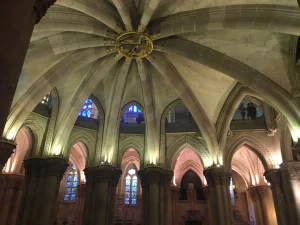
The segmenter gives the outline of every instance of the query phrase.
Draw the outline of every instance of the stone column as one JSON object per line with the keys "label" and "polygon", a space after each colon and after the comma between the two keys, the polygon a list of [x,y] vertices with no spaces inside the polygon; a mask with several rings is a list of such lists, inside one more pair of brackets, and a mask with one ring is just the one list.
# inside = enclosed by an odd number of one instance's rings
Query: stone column
{"label": "stone column", "polygon": [[19,213],[18,214],[17,225],[53,225],[56,218],[56,204],[59,190],[60,182],[68,165],[64,159],[60,158],[31,158],[24,161],[25,167],[25,181]]}
{"label": "stone column", "polygon": [[299,183],[300,175],[300,162],[292,161],[290,162],[286,162],[282,163],[280,167],[281,173],[281,183],[287,208],[289,212],[288,213],[293,216],[293,219],[290,224],[300,224],[300,181]]}
{"label": "stone column", "polygon": [[0,175],[2,172],[2,170],[5,165],[13,152],[16,147],[16,144],[12,141],[7,140],[3,138],[2,138],[0,142]]}
{"label": "stone column", "polygon": [[170,203],[171,201],[170,213],[167,215],[171,217],[170,218],[169,225],[173,225],[178,224],[179,221],[177,220],[179,219],[178,216],[177,206],[180,195],[180,189],[178,187],[172,186],[171,189],[171,194]]}
{"label": "stone column", "polygon": [[1,201],[0,208],[0,222],[6,225],[14,225],[16,224],[17,212],[19,208],[21,199],[22,191],[24,183],[24,176],[22,175],[8,174],[2,174],[0,177],[0,203]]}
{"label": "stone column", "polygon": [[281,178],[281,171],[278,169],[272,169],[267,171],[264,174],[265,177],[271,185],[270,187],[272,191],[273,198],[277,219],[278,225],[287,225],[291,224],[292,225],[293,223],[292,221],[288,221],[292,218],[296,218],[293,215],[294,209],[291,211],[288,210],[284,192],[281,183],[282,183]]}
{"label": "stone column", "polygon": [[208,186],[204,186],[203,189],[203,190],[207,204],[207,212],[208,212],[206,220],[207,218],[210,222],[212,220],[211,215],[211,204],[209,190]]}
{"label": "stone column", "polygon": [[86,193],[86,184],[82,184],[77,187],[78,199],[78,205],[75,219],[76,225],[81,225],[81,223],[83,219],[83,215],[84,205]]}
{"label": "stone column", "polygon": [[45,14],[47,10],[57,0],[1,0],[0,15],[1,32],[0,39],[0,95],[6,97],[1,99],[0,122],[0,133],[2,134],[9,112],[22,68],[32,33],[35,24],[38,23]]}
{"label": "stone column", "polygon": [[82,225],[112,225],[115,207],[116,193],[116,187],[121,174],[121,170],[117,169],[111,165],[102,165],[97,167],[92,167],[85,169],[86,181],[86,194],[84,206],[83,216],[83,220]]}
{"label": "stone column", "polygon": [[142,225],[168,225],[168,207],[169,193],[173,172],[159,167],[148,167],[140,172],[139,170],[139,175],[141,180],[142,190]]}
{"label": "stone column", "polygon": [[256,225],[268,225],[267,214],[266,208],[264,203],[265,203],[268,193],[269,187],[264,185],[265,186],[254,186],[247,189],[249,190],[247,190],[253,202],[255,214],[256,221]]}
{"label": "stone column", "polygon": [[204,170],[204,174],[206,178],[208,184],[210,200],[211,208],[210,213],[211,211],[211,225],[233,225],[233,213],[229,189],[231,175],[232,171],[224,167],[211,167]]}

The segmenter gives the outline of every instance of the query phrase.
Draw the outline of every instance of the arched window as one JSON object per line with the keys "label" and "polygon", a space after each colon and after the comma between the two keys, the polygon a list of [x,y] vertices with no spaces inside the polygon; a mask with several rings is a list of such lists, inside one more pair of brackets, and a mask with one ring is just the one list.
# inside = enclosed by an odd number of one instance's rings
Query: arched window
{"label": "arched window", "polygon": [[120,121],[121,124],[138,124],[145,123],[144,115],[143,114],[141,110],[135,105],[132,105],[128,107],[128,108],[124,113],[121,118]]}
{"label": "arched window", "polygon": [[66,189],[64,197],[64,201],[68,201],[73,202],[76,200],[76,193],[78,182],[78,174],[77,169],[75,165],[71,165],[71,166],[68,173],[66,183]]}
{"label": "arched window", "polygon": [[78,115],[84,117],[98,119],[99,112],[96,106],[91,99],[87,99],[84,104],[81,110]]}
{"label": "arched window", "polygon": [[52,103],[51,99],[52,101],[51,97],[51,93],[49,92],[43,97],[43,101],[42,99],[41,103],[50,107],[51,107],[51,101]]}
{"label": "arched window", "polygon": [[132,168],[130,170],[129,168],[125,181],[125,204],[137,205],[136,204],[136,200],[138,184],[138,179],[136,174],[136,170]]}

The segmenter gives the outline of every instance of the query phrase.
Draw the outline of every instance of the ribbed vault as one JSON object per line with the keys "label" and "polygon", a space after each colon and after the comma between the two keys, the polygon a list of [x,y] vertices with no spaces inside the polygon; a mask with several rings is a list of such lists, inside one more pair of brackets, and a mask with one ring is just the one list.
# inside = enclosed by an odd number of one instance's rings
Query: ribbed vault
{"label": "ribbed vault", "polygon": [[[288,72],[285,64],[291,35],[299,35],[300,12],[296,1],[281,0],[275,5],[269,0],[262,1],[252,0],[209,1],[181,0],[150,0],[130,1],[128,5],[121,0],[57,0],[56,4],[50,8],[47,14],[35,28],[4,134],[7,135],[17,131],[22,123],[47,92],[56,88],[60,101],[52,145],[52,149],[64,149],[83,102],[92,95],[100,101],[105,112],[103,142],[101,159],[107,159],[114,164],[117,160],[118,134],[118,124],[122,106],[133,100],[140,102],[144,109],[147,126],[145,162],[159,161],[159,140],[160,118],[166,106],[176,99],[181,99],[195,118],[215,163],[222,157],[223,144],[219,147],[220,134],[216,132],[215,124],[223,104],[237,82],[246,86],[285,116],[292,130],[300,135],[300,110],[290,94],[291,85],[288,79]],[[274,68],[264,67],[276,59]],[[261,57],[265,58],[266,64],[260,63]]]}

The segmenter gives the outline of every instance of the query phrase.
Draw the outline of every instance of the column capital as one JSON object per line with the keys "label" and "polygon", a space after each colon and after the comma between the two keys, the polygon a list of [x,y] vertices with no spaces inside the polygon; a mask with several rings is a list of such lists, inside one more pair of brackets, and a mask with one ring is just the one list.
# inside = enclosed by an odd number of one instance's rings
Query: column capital
{"label": "column capital", "polygon": [[271,185],[271,187],[276,187],[280,186],[281,182],[281,173],[280,169],[270,169],[266,171],[265,171],[264,175],[266,179]]}
{"label": "column capital", "polygon": [[224,185],[228,185],[229,187],[232,171],[233,170],[223,167],[211,167],[204,170],[204,174],[208,184],[208,186]]}
{"label": "column capital", "polygon": [[261,185],[263,186],[255,186],[248,188],[248,192],[252,200],[253,201],[262,200],[268,196],[268,194],[269,186],[265,185]]}
{"label": "column capital", "polygon": [[291,161],[289,162],[283,162],[280,166],[280,167],[284,173],[286,173],[287,176],[289,180],[300,180],[300,162],[296,161]]}
{"label": "column capital", "polygon": [[46,13],[49,7],[53,5],[56,1],[57,0],[36,0],[34,6],[34,12],[36,15],[36,23],[40,23],[39,22]]}
{"label": "column capital", "polygon": [[66,160],[61,158],[54,157],[52,158],[32,158],[25,160],[24,161],[25,170],[26,176],[30,176],[28,177],[35,176],[55,176],[60,180],[61,180],[68,166]]}
{"label": "column capital", "polygon": [[93,167],[89,167],[84,170],[86,178],[87,184],[99,183],[103,182],[107,182],[117,186],[119,179],[122,173],[122,171],[116,168],[112,165],[99,165],[101,166]]}
{"label": "column capital", "polygon": [[4,138],[2,138],[0,142],[0,164],[1,168],[0,168],[2,171],[2,168],[6,163],[10,157],[16,147],[16,144],[12,141],[8,140]]}
{"label": "column capital", "polygon": [[157,183],[157,184],[161,183],[166,184],[170,184],[173,175],[173,171],[164,169],[160,167],[147,167],[143,170],[139,171],[139,175],[141,180],[141,184],[142,186],[153,183]]}

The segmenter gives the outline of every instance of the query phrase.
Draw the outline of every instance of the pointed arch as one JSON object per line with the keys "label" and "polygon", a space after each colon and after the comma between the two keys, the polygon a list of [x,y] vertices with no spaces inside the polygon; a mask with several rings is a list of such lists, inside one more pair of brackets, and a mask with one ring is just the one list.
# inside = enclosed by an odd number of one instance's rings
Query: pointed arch
{"label": "pointed arch", "polygon": [[[122,170],[122,174],[118,184],[117,191],[118,194],[125,194],[126,178],[130,169],[134,169],[136,172],[135,176],[136,175],[137,177],[137,172],[140,170],[141,166],[141,160],[139,152],[134,148],[132,147],[128,147],[123,153],[121,159],[120,167]],[[141,192],[138,189],[137,193]],[[140,188],[141,187],[137,188],[140,189]]]}
{"label": "pointed arch", "polygon": [[72,146],[78,142],[82,142],[86,147],[87,155],[86,160],[86,166],[93,166],[91,165],[95,164],[95,153],[94,148],[95,150],[96,141],[95,136],[93,136],[89,133],[86,131],[78,130],[73,128],[73,129],[67,143],[66,147],[63,152],[64,155],[67,155],[68,159],[70,156]]}
{"label": "pointed arch", "polygon": [[212,163],[212,159],[210,154],[207,149],[206,144],[204,139],[199,139],[190,135],[185,135],[181,137],[176,141],[176,142],[167,149],[167,153],[166,166],[168,169],[172,169],[174,166],[175,161],[176,157],[181,150],[185,147],[188,146],[195,151],[201,160],[203,167],[209,167]]}
{"label": "pointed arch", "polygon": [[237,83],[237,84],[233,89],[227,98],[221,110],[216,123],[216,129],[218,138],[220,145],[220,149],[224,150],[226,147],[226,143],[231,121],[241,101],[246,98],[247,99],[251,101],[254,100],[256,105],[257,104],[262,105],[263,101],[262,97],[257,94],[257,93],[245,86],[240,83]]}
{"label": "pointed arch", "polygon": [[[121,119],[123,115],[129,107],[134,106],[135,106],[141,111],[144,116],[145,114],[144,107],[139,103],[137,101],[133,100],[134,101],[131,101],[124,105],[121,109],[119,117]],[[145,122],[146,124],[146,119]]]}
{"label": "pointed arch", "polygon": [[261,161],[263,165],[265,170],[267,170],[275,167],[276,165],[269,150],[259,141],[256,139],[250,136],[244,135],[240,135],[240,136],[234,139],[233,144],[229,145],[226,149],[224,155],[224,166],[226,167],[230,167],[233,156],[236,151],[244,145],[256,154]]}
{"label": "pointed arch", "polygon": [[127,150],[131,148],[136,149],[134,150],[138,153],[140,160],[141,168],[145,167],[144,166],[144,146],[141,142],[136,139],[132,137],[129,137],[120,142],[119,147],[117,158],[117,166],[120,167],[121,167],[122,161],[122,159]]}

